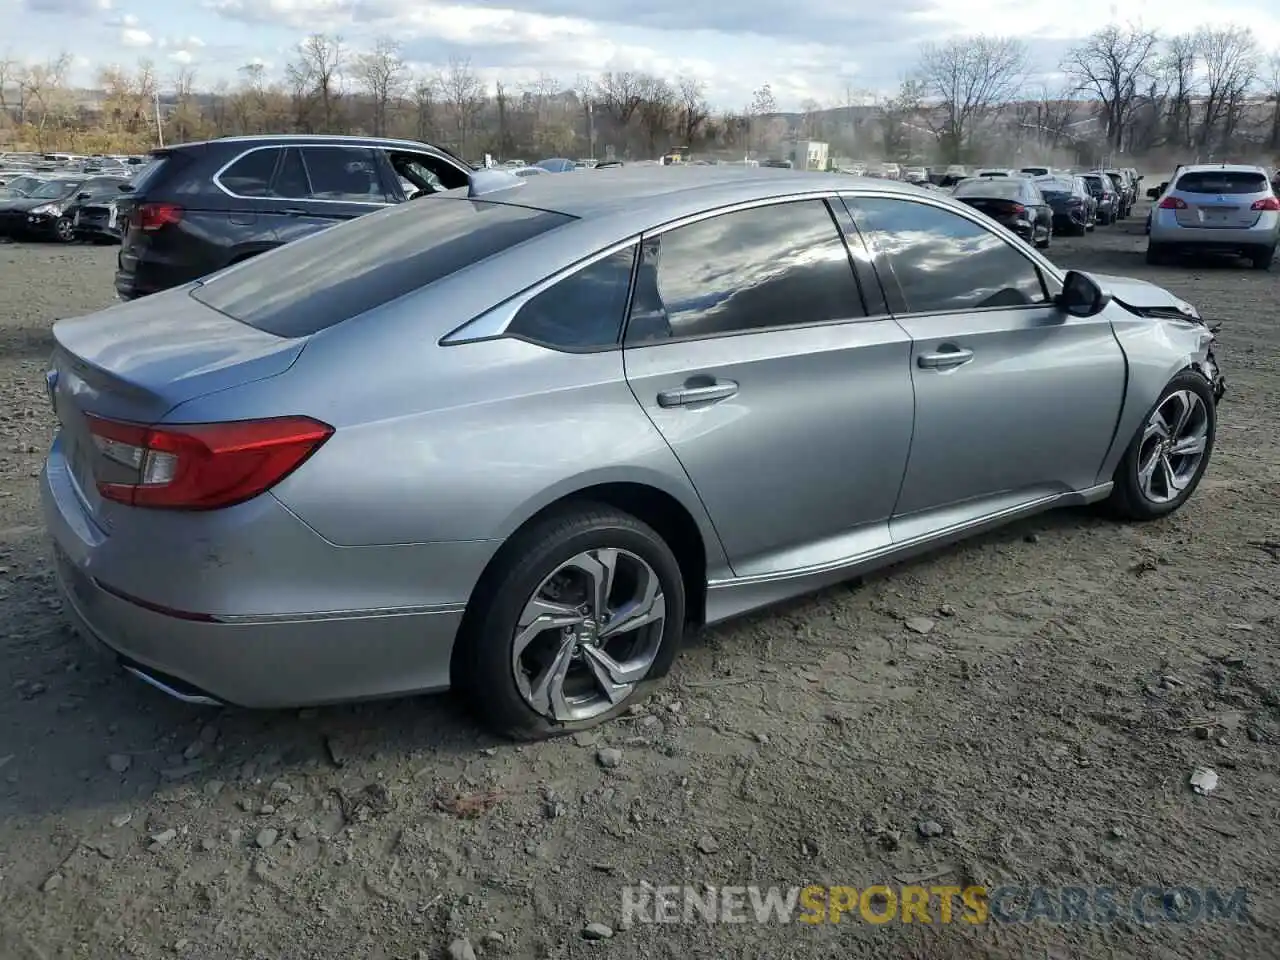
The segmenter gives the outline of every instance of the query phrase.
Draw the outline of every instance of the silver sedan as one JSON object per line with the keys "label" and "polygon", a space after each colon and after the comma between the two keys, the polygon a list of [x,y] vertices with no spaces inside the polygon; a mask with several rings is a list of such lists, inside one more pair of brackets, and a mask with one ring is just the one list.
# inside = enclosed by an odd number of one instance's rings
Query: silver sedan
{"label": "silver sedan", "polygon": [[168,292],[57,324],[47,389],[61,424],[42,475],[43,506],[66,608],[79,628],[139,678],[191,702],[280,707],[461,688],[484,722],[513,737],[537,738],[610,718],[668,670],[687,633],[1048,508],[1099,503],[1129,521],[1164,517],[1187,502],[1209,464],[1222,385],[1210,333],[1191,304],[1140,280],[1063,271],[984,215],[934,191],[850,176],[711,167],[625,167],[598,179],[477,172],[467,188],[357,219]]}

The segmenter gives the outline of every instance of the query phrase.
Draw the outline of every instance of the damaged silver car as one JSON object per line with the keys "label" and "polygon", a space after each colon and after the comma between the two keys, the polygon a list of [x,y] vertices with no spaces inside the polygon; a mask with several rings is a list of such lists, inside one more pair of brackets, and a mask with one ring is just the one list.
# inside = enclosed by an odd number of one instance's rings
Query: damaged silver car
{"label": "damaged silver car", "polygon": [[670,667],[686,633],[1049,508],[1105,502],[1118,517],[1144,521],[1186,504],[1210,462],[1222,389],[1212,334],[1193,306],[1155,285],[1063,270],[980,212],[938,193],[880,180],[763,169],[633,166],[598,177],[519,176],[477,170],[470,187],[370,214],[169,292],[57,324],[48,388],[61,426],[42,475],[43,506],[66,610],[132,673],[190,702],[282,707],[457,688],[495,730],[527,739],[583,728],[619,713]]}

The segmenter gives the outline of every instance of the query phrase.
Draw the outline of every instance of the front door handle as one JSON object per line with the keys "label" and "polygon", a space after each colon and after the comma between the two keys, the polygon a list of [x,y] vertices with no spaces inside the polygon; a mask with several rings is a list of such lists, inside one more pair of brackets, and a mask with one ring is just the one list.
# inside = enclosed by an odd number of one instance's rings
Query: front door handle
{"label": "front door handle", "polygon": [[659,393],[657,397],[658,405],[663,408],[692,405],[698,403],[722,400],[735,395],[740,388],[737,382],[726,380],[717,380],[712,382],[702,382],[690,381],[681,387]]}
{"label": "front door handle", "polygon": [[945,369],[959,366],[970,361],[974,355],[972,350],[960,348],[929,354],[923,354],[918,357],[917,363],[921,368],[934,369]]}

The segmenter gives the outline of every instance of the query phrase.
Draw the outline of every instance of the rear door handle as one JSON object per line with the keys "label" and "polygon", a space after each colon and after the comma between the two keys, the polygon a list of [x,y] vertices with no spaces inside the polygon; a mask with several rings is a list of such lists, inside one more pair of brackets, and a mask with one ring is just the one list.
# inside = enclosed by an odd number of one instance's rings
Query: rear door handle
{"label": "rear door handle", "polygon": [[659,393],[657,397],[658,405],[663,408],[669,408],[726,399],[738,393],[739,387],[737,382],[725,380],[718,380],[712,383],[700,384],[687,384],[682,387]]}
{"label": "rear door handle", "polygon": [[923,354],[919,356],[917,362],[919,367],[930,369],[945,369],[959,366],[970,361],[974,355],[973,350],[959,348],[930,354]]}

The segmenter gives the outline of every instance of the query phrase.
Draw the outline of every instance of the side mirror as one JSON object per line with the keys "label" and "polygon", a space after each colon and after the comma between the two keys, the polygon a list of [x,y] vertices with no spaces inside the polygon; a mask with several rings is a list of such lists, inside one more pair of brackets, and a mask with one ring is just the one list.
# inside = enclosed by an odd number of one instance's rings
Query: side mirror
{"label": "side mirror", "polygon": [[1145,179],[1144,175],[1140,174],[1139,173],[1136,177],[1136,182],[1140,182],[1144,180]]}
{"label": "side mirror", "polygon": [[1154,188],[1149,188],[1146,192],[1148,199],[1154,200],[1158,198],[1160,192],[1159,188],[1152,187]]}
{"label": "side mirror", "polygon": [[82,192],[77,195],[77,199],[82,201],[91,199],[91,194],[87,192]]}
{"label": "side mirror", "polygon": [[1062,292],[1055,297],[1055,304],[1069,314],[1076,317],[1087,318],[1095,316],[1102,312],[1111,301],[1111,295],[1103,289],[1087,274],[1073,270],[1068,272],[1064,279]]}
{"label": "side mirror", "polygon": [[133,183],[122,183],[118,185],[118,189],[122,192],[129,192],[133,191],[134,187]]}

